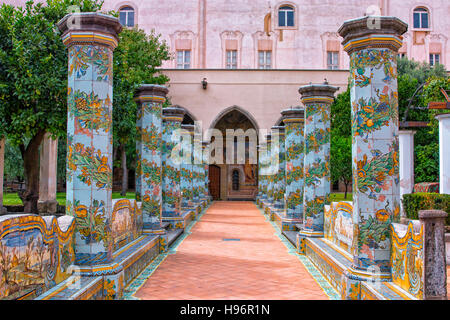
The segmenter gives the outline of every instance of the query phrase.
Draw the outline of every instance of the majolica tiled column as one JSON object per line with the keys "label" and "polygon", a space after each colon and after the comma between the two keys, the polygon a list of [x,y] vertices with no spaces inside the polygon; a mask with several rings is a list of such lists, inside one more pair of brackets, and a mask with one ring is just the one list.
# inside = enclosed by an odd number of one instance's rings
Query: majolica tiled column
{"label": "majolica tiled column", "polygon": [[[344,38],[343,45],[350,57],[350,83],[352,110],[352,135],[353,207],[354,239],[352,250],[354,256],[352,269],[349,273],[349,278],[355,280],[378,279],[383,281],[391,279],[390,254],[390,238],[389,227],[391,222],[399,218],[400,204],[399,187],[398,104],[396,55],[402,44],[401,35],[407,31],[407,25],[398,19],[391,17],[365,17],[344,22],[338,33]],[[373,18],[379,27],[374,29]]]}
{"label": "majolica tiled column", "polygon": [[277,150],[275,150],[275,156],[279,155],[278,156],[278,168],[276,173],[274,176],[275,178],[273,190],[274,206],[277,209],[284,209],[284,199],[286,188],[286,183],[285,176],[286,178],[285,169],[285,126],[272,126],[272,135],[273,139],[278,139],[278,143]]}
{"label": "majolica tiled column", "polygon": [[201,192],[200,194],[201,198],[205,198],[209,203],[209,142],[203,141],[202,144],[202,156],[203,162],[202,160],[201,177]]}
{"label": "majolica tiled column", "polygon": [[68,47],[68,81],[67,170],[66,213],[76,217],[75,246],[75,264],[96,264],[109,262],[112,258],[113,243],[111,239],[112,201],[112,111],[113,89],[113,51],[118,43],[118,33],[123,29],[117,18],[97,13],[68,14],[57,25],[62,34],[63,43]]}
{"label": "majolica tiled column", "polygon": [[183,132],[182,143],[182,150],[181,175],[182,208],[183,207],[191,206],[193,201],[193,165],[192,161],[193,157],[193,147],[194,125],[186,125],[182,124],[181,127]]}
{"label": "majolica tiled column", "polygon": [[258,191],[256,199],[257,206],[258,204],[259,206],[260,200],[262,197],[263,191],[262,193],[263,187],[263,179],[262,172],[263,174],[262,159],[263,161],[262,156],[261,148],[262,150],[262,145],[258,145],[257,147],[258,155],[258,171],[257,169],[258,177]]}
{"label": "majolica tiled column", "polygon": [[162,192],[162,152],[161,148],[162,140],[162,105],[165,99],[168,90],[165,86],[145,84],[136,89],[135,100],[137,104],[137,125],[136,154],[137,158],[136,163],[136,201],[142,201],[143,229],[154,232],[161,232]]}
{"label": "majolica tiled column", "polygon": [[197,203],[200,202],[200,196],[201,198],[200,191],[201,181],[200,177],[202,166],[202,134],[194,131],[194,135],[193,140],[194,138],[193,153],[193,164],[192,168],[193,176],[193,201]]}
{"label": "majolica tiled column", "polygon": [[281,112],[285,126],[285,156],[286,160],[285,171],[286,179],[285,196],[286,200],[285,211],[286,218],[296,220],[301,223],[303,216],[303,176],[304,154],[304,110],[299,108],[285,109]]}
{"label": "majolica tiled column", "polygon": [[272,135],[271,134],[267,134],[266,136],[267,156],[266,176],[267,182],[267,202],[270,206],[273,202],[273,192],[274,178],[273,167],[274,169],[273,160]]}
{"label": "majolica tiled column", "polygon": [[258,148],[259,156],[258,171],[259,169],[258,188],[259,188],[258,197],[259,207],[262,207],[262,201],[263,201],[268,198],[267,197],[267,180],[266,171],[267,163],[266,165],[267,153],[267,147],[265,143],[261,143]]}
{"label": "majolica tiled column", "polygon": [[324,213],[324,205],[330,203],[330,171],[329,167],[330,153],[330,106],[334,100],[334,94],[339,88],[323,84],[313,84],[298,88],[302,101],[305,106],[305,116],[304,139],[305,143],[304,164],[304,196],[303,205],[304,209],[303,226],[301,233],[306,236],[313,237],[323,237]]}
{"label": "majolica tiled column", "polygon": [[185,111],[182,108],[176,107],[163,108],[163,111],[162,156],[162,197],[163,201],[162,216],[163,218],[177,217],[181,217],[181,195],[180,184],[181,166],[180,159],[171,154],[174,147],[180,144],[181,140],[180,130]]}

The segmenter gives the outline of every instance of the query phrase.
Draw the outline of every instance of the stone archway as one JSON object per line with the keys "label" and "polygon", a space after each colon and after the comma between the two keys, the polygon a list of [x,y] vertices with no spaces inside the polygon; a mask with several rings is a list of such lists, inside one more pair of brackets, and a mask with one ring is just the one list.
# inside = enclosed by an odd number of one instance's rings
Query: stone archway
{"label": "stone archway", "polygon": [[[220,186],[211,185],[211,188],[220,188],[220,200],[254,200],[257,193],[257,161],[252,161],[251,154],[257,155],[256,147],[258,143],[258,134],[259,128],[253,116],[243,109],[237,106],[232,106],[222,111],[215,119],[212,123],[210,129],[217,129],[222,133],[223,139],[223,163],[211,163],[210,166],[214,165],[220,168]],[[243,141],[245,148],[245,158],[237,158],[238,141]],[[233,150],[227,150],[227,129],[235,130],[235,136],[228,136],[228,139],[234,139],[231,143]],[[213,142],[216,137],[211,137],[208,131],[207,138],[208,141]],[[232,156],[226,154],[231,152]]]}

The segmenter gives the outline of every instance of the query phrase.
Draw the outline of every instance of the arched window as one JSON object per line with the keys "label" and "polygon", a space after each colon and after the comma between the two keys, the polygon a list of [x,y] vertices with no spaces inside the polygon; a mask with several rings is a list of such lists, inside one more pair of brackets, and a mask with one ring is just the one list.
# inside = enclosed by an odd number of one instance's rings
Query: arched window
{"label": "arched window", "polygon": [[120,12],[119,18],[120,22],[123,26],[132,27],[134,26],[134,15],[135,13],[133,8],[129,6],[125,6],[127,7],[123,7],[119,10]]}
{"label": "arched window", "polygon": [[294,12],[295,12],[293,7],[288,5],[282,5],[278,10],[278,18],[279,24],[278,22],[279,27],[294,27]]}
{"label": "arched window", "polygon": [[420,7],[413,10],[413,22],[414,28],[419,29],[428,29],[429,27],[429,13],[427,9],[422,7]]}
{"label": "arched window", "polygon": [[232,190],[237,191],[239,190],[239,185],[240,175],[239,170],[235,169],[237,170],[233,170],[232,175]]}

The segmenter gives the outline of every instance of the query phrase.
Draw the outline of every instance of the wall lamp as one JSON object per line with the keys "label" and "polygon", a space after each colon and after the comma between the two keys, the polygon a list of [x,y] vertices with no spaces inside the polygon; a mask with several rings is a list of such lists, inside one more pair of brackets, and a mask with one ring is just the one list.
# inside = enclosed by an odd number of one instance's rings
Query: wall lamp
{"label": "wall lamp", "polygon": [[207,80],[208,79],[204,78],[203,79],[201,82],[203,89],[207,90],[205,89],[207,89],[207,83],[208,85]]}

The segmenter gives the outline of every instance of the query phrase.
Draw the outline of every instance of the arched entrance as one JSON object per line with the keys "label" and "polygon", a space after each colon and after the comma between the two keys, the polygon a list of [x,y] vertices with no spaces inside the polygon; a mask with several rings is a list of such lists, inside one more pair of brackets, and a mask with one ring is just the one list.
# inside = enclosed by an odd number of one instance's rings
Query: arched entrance
{"label": "arched entrance", "polygon": [[[257,193],[257,152],[256,147],[258,143],[258,128],[256,122],[253,117],[240,107],[234,106],[221,112],[213,122],[210,129],[216,129],[222,133],[223,141],[223,163],[212,162],[210,166],[210,193],[218,191],[220,200],[254,200]],[[217,137],[208,137],[212,146]],[[219,178],[211,176],[214,171],[216,175],[220,174]]]}

